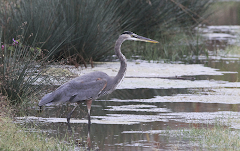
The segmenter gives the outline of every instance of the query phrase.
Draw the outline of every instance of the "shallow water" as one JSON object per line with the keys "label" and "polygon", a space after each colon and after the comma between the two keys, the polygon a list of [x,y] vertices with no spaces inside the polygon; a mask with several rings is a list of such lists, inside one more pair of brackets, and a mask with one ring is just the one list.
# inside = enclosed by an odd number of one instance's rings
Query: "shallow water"
{"label": "shallow water", "polygon": [[[227,119],[240,117],[240,104],[237,102],[240,98],[238,95],[239,90],[235,88],[228,82],[237,83],[239,75],[235,72],[221,75],[193,75],[197,79],[191,82],[202,82],[202,84],[212,81],[214,83],[224,83],[226,87],[213,87],[163,88],[158,89],[154,88],[118,89],[109,95],[93,102],[91,113],[91,145],[93,149],[106,150],[170,150],[174,149],[176,142],[178,150],[188,150],[199,148],[190,143],[190,138],[182,139],[171,134],[171,131],[186,130],[192,127],[207,128],[214,124],[217,119],[229,126]],[[61,138],[65,138],[66,134],[73,135],[67,129],[66,118],[67,113],[70,112],[74,105],[59,105],[53,106],[45,107],[43,112],[39,115],[31,115],[27,117],[18,117],[17,122],[28,125],[34,123],[41,129],[47,132],[51,136]],[[87,112],[85,102],[72,113],[71,126],[74,135],[69,138],[73,140],[81,147],[87,145]],[[239,71],[238,66],[238,61],[233,64],[228,64],[224,60],[215,62],[214,60],[205,63],[205,65],[225,71]],[[230,123],[230,127],[238,129],[239,127],[234,123]],[[236,95],[231,94],[233,88]],[[176,80],[180,83],[185,80]],[[223,97],[230,97],[225,99],[225,102]],[[166,80],[170,82],[175,80]],[[229,98],[234,100],[230,101]]]}
{"label": "shallow water", "polygon": [[[149,69],[150,64],[142,62],[140,65],[130,62],[126,77],[121,86],[111,94],[101,98],[93,102],[91,113],[91,149],[108,150],[176,150],[188,150],[198,149],[200,148],[191,142],[187,136],[181,137],[172,134],[176,131],[183,130],[187,130],[193,127],[204,128],[209,128],[218,122],[221,122],[223,126],[227,126],[234,129],[240,129],[239,124],[233,121],[229,121],[229,119],[236,119],[240,118],[240,101],[240,85],[239,80],[240,63],[239,58],[220,58],[216,59],[202,60],[202,65],[195,65],[163,64],[153,63]],[[75,106],[67,104],[45,107],[41,114],[34,114],[34,112],[27,117],[16,117],[16,122],[23,124],[29,127],[33,124],[50,135],[64,140],[68,134],[71,140],[81,149],[87,144],[87,113],[86,104],[82,103],[75,111],[72,115],[71,124],[72,132],[68,131],[68,127],[66,123],[66,115]],[[107,66],[106,72],[113,72],[112,75],[116,73],[118,65],[106,64],[108,65],[100,65],[93,69],[102,71]],[[189,77],[196,80],[171,79],[165,79],[162,77],[175,77],[173,76]],[[146,71],[144,75],[136,74],[140,71]],[[88,68],[84,73],[90,72],[93,70]]]}
{"label": "shallow water", "polygon": [[[98,148],[101,150],[152,150],[156,149],[161,150],[172,150],[175,143],[178,143],[178,149],[186,150],[195,147],[190,145],[188,139],[182,140],[177,137],[169,135],[170,132],[177,130],[188,129],[193,126],[202,128],[207,127],[215,123],[217,118],[223,120],[230,118],[239,118],[240,104],[233,104],[190,102],[186,101],[178,102],[162,102],[161,97],[167,96],[170,97],[174,95],[192,95],[193,90],[189,89],[168,89],[164,90],[148,89],[141,89],[135,91],[131,90],[129,94],[125,93],[129,90],[117,90],[105,100],[99,100],[95,101],[92,107],[91,117],[92,121],[91,130],[91,136],[92,146],[94,149]],[[67,129],[66,118],[67,110],[69,111],[74,107],[71,105],[62,105],[54,107],[46,107],[41,115],[27,118],[30,122],[25,122],[30,125],[34,123],[40,127],[44,131],[48,132],[50,136],[61,138],[65,138],[67,134],[72,135]],[[87,130],[86,109],[86,105],[82,104],[72,115],[71,126],[74,132],[71,139],[78,141],[78,144],[82,145],[86,144]],[[132,92],[138,92],[141,91],[141,95],[136,94]],[[26,121],[22,119],[18,118],[19,121]],[[143,100],[141,96],[145,96]],[[153,103],[150,99],[154,99]]]}

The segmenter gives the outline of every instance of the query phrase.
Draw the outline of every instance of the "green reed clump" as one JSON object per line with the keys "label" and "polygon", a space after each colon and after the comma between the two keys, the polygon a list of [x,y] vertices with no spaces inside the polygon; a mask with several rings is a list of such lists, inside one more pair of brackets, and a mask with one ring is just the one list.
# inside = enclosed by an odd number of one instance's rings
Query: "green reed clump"
{"label": "green reed clump", "polygon": [[172,0],[166,1],[152,0],[148,1],[134,0],[128,0],[122,1],[118,0],[117,6],[120,12],[120,16],[123,18],[120,23],[122,29],[127,29],[132,30],[140,34],[146,34],[150,36],[156,35],[156,33],[161,34],[165,32],[166,30],[171,28],[173,29],[183,27],[188,27],[186,28],[192,27],[204,21],[204,17],[201,17],[205,11],[206,11],[210,4],[208,0],[199,1],[195,0]]}
{"label": "green reed clump", "polygon": [[[18,0],[14,0],[8,1],[4,0],[0,0],[3,9],[0,13],[1,17],[1,26],[2,24],[5,37],[11,37],[21,23],[26,22],[28,23],[28,29],[26,32],[27,35],[33,34],[38,35],[35,41],[37,46],[48,50],[55,46],[62,44],[51,54],[58,58],[66,57],[64,58],[74,58],[82,63],[89,60],[98,60],[105,57],[113,49],[114,43],[120,33],[125,30],[130,30],[141,35],[152,37],[156,34],[161,35],[165,32],[165,29],[174,29],[178,27],[192,27],[204,20],[199,16],[208,8],[209,4],[208,0],[204,0],[200,1],[196,0],[172,0],[166,1],[152,0],[148,1],[136,0],[115,0],[117,1],[107,0],[98,1],[92,0],[75,0],[71,1],[63,0],[50,0],[40,1],[26,0],[22,1]],[[32,41],[28,39],[28,43],[32,44]],[[60,42],[64,39],[64,43]],[[162,39],[155,39],[160,41]]]}
{"label": "green reed clump", "polygon": [[[47,78],[47,76],[43,77],[41,76],[42,70],[44,64],[46,59],[43,55],[42,49],[38,47],[35,47],[34,43],[30,46],[23,42],[23,37],[26,36],[24,31],[26,24],[24,24],[19,28],[21,28],[14,38],[8,40],[3,36],[4,41],[2,43],[2,29],[0,26],[0,40],[1,44],[0,55],[0,90],[2,94],[8,97],[8,99],[12,105],[17,105],[21,104],[24,100],[30,96],[40,92],[42,86],[44,82]],[[27,36],[31,39],[31,35]]]}
{"label": "green reed clump", "polygon": [[[202,12],[208,5],[208,1],[194,2],[185,0],[173,1],[160,1],[154,0],[148,1],[133,0],[115,1],[105,0],[101,1],[87,0],[76,0],[72,1],[64,0],[50,0],[40,1],[26,0],[22,1],[18,0],[0,0],[0,8],[1,46],[0,55],[1,91],[10,98],[13,104],[17,104],[36,91],[39,91],[39,85],[33,84],[41,79],[41,65],[44,61],[53,57],[61,59],[63,57],[67,58],[72,57],[77,61],[84,63],[89,60],[97,60],[105,57],[109,51],[112,52],[115,41],[120,33],[124,30],[130,30],[143,35],[160,41],[160,44],[156,45],[132,43],[128,45],[124,44],[128,49],[130,45],[131,50],[136,50],[136,54],[142,55],[147,60],[153,59],[166,58],[172,60],[177,60],[183,56],[187,56],[195,54],[190,47],[196,47],[187,42],[187,35],[183,31],[182,37],[173,32],[186,24],[193,27],[196,23],[196,20],[201,21],[201,19],[197,14]],[[198,8],[196,14],[190,15],[194,8]],[[16,41],[19,44],[12,44]],[[182,20],[187,20],[183,24]],[[186,49],[191,50],[185,52]],[[195,19],[191,24],[192,19]]]}
{"label": "green reed clump", "polygon": [[123,50],[127,57],[127,58],[131,58],[133,56],[141,56],[141,59],[150,60],[164,60],[167,62],[172,61],[176,61],[180,60],[184,62],[188,62],[189,63],[198,61],[198,56],[202,55],[206,55],[205,48],[205,46],[201,37],[200,36],[189,33],[187,33],[183,32],[179,30],[177,31],[168,31],[163,34],[154,36],[157,37],[152,39],[160,39],[158,44],[144,43],[137,42],[133,43],[131,42],[127,42],[123,46]]}
{"label": "green reed clump", "polygon": [[[81,1],[54,0],[38,1],[27,0],[23,1],[17,1],[17,5],[7,4],[9,8],[2,13],[3,18],[9,18],[9,20],[3,20],[5,38],[11,36],[19,25],[23,22],[28,22],[28,28],[26,32],[27,35],[33,33],[38,35],[35,40],[37,45],[48,50],[57,45],[61,44],[62,40],[65,39],[64,43],[52,54],[57,58],[59,55],[64,56],[71,56],[76,54],[80,55],[79,59],[89,60],[92,56],[95,60],[110,50],[113,44],[113,39],[116,39],[119,30],[117,21],[118,17],[114,18],[113,8],[114,2],[107,4],[108,1],[81,0]],[[28,43],[32,43],[32,41],[28,39]]]}

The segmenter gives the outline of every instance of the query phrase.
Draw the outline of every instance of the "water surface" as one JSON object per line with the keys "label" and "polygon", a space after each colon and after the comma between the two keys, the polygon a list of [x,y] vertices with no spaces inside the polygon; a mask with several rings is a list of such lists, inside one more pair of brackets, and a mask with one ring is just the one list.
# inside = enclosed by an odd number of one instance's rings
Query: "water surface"
{"label": "water surface", "polygon": [[[178,64],[166,64],[154,63],[150,64],[145,62],[140,63],[140,65],[133,62],[129,63],[129,68],[125,79],[120,87],[110,95],[98,99],[92,103],[91,118],[92,123],[90,135],[91,139],[91,148],[95,150],[147,150],[173,150],[177,148],[179,150],[187,150],[200,149],[195,144],[191,143],[191,139],[186,136],[175,136],[174,132],[182,130],[188,130],[193,127],[204,128],[210,128],[220,120],[223,126],[227,126],[233,129],[240,129],[239,123],[229,122],[229,119],[236,119],[240,118],[240,101],[240,85],[239,80],[240,63],[239,58],[215,57],[210,58],[201,60],[201,64],[190,65]],[[29,127],[29,131],[34,131],[31,127],[32,123],[51,136],[68,141],[66,135],[82,150],[87,143],[87,113],[86,104],[82,102],[72,115],[71,124],[72,132],[69,131],[66,122],[66,114],[71,111],[74,106],[73,104],[66,104],[44,107],[43,113],[30,112],[30,115],[26,117],[16,117],[16,121]],[[80,72],[81,74],[90,72],[93,70],[105,70],[111,75],[115,75],[118,69],[119,64],[109,64],[103,65],[99,65],[95,68]],[[180,77],[189,77],[185,79],[169,79],[166,77]],[[140,76],[140,72],[145,74]]]}

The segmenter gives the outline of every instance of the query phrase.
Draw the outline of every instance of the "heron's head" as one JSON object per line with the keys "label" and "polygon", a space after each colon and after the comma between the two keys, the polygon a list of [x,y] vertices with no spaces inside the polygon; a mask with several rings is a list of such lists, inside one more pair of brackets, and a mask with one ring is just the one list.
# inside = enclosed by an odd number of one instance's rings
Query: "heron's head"
{"label": "heron's head", "polygon": [[140,36],[130,31],[125,31],[120,35],[123,36],[127,39],[125,40],[128,40],[141,41],[153,43],[157,43],[159,42],[148,38],[147,38]]}

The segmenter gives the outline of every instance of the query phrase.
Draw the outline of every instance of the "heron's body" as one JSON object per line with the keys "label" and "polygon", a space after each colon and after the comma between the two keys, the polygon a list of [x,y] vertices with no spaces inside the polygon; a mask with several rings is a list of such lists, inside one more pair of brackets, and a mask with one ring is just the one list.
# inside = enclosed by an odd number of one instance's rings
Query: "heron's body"
{"label": "heron's body", "polygon": [[51,103],[64,103],[68,102],[72,103],[81,102],[87,100],[94,100],[103,95],[111,92],[109,85],[113,83],[113,78],[108,76],[106,73],[98,71],[97,71],[75,78],[59,87],[55,91],[44,96],[40,102],[39,105],[40,106]]}
{"label": "heron's body", "polygon": [[[135,40],[148,42],[157,43],[158,42],[144,37],[139,36],[131,32],[126,31],[121,35],[120,35],[115,45],[115,52],[120,61],[120,68],[118,73],[115,77],[111,77],[106,74],[106,73],[98,71],[94,72],[75,78],[64,84],[55,90],[54,92],[46,94],[41,100],[39,103],[39,106],[42,106],[46,104],[57,103],[63,103],[67,102],[74,103],[78,103],[84,101],[86,101],[88,110],[88,118],[90,124],[90,112],[92,101],[95,100],[101,96],[111,93],[117,86],[124,77],[126,70],[127,66],[125,57],[124,56],[121,52],[121,44],[126,40]],[[67,118],[68,124],[70,119],[71,115],[75,108],[69,114]]]}

